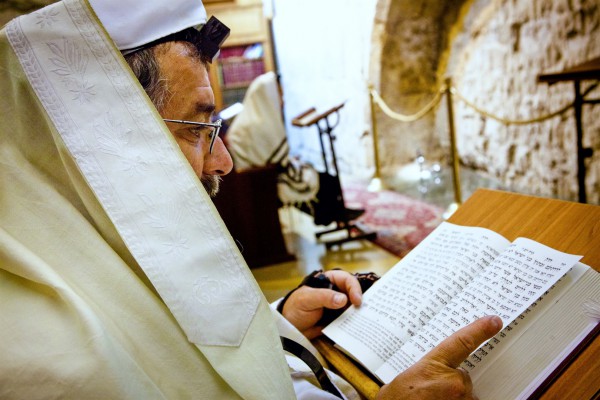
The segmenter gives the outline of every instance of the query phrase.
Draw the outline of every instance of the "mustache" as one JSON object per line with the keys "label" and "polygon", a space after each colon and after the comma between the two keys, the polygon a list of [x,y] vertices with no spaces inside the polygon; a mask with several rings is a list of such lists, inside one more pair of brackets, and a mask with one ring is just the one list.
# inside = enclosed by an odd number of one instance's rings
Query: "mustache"
{"label": "mustache", "polygon": [[208,194],[211,198],[216,196],[219,190],[222,179],[219,175],[202,175],[201,182]]}

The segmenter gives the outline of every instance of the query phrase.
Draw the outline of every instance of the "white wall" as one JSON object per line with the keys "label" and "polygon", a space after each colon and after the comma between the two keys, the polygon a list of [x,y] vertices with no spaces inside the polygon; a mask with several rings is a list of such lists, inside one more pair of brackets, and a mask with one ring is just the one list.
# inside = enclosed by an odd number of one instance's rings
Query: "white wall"
{"label": "white wall", "polygon": [[323,166],[317,128],[297,128],[290,125],[291,118],[312,107],[316,107],[319,112],[345,101],[345,105],[340,111],[341,122],[334,131],[337,137],[335,146],[341,175],[368,175],[373,173],[373,157],[368,96],[368,69],[371,36],[376,0],[274,0],[273,30],[277,56],[283,85],[288,136],[292,154],[300,155],[303,160],[313,163],[320,170]]}

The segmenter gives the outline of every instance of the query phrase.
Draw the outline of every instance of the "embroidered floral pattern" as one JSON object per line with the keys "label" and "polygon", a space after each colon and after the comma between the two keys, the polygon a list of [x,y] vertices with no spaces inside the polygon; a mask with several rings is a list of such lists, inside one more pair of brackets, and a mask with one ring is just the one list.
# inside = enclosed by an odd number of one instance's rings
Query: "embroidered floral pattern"
{"label": "embroidered floral pattern", "polygon": [[[189,171],[182,171],[180,159],[173,144],[156,135],[160,127],[141,92],[114,54],[113,44],[98,25],[84,0],[64,0],[50,6],[54,11],[40,17],[30,14],[8,24],[6,28],[7,37],[19,60],[28,79],[83,174],[135,257],[191,341],[198,345],[240,346],[261,302],[260,292],[233,243],[223,238],[224,229],[207,195]],[[124,179],[118,172],[126,170],[138,159],[137,150],[146,157],[137,167],[149,168],[145,174],[161,183],[151,187],[140,175],[129,176],[126,184],[117,184]],[[72,35],[67,37],[44,28],[55,22],[73,24]],[[189,280],[173,281],[172,276],[188,276]],[[99,101],[101,92],[103,99],[111,98],[108,112],[105,101]],[[202,301],[214,301],[210,307],[201,307]],[[203,241],[202,251],[197,250],[197,241]],[[120,115],[124,120],[115,120],[111,115]]]}
{"label": "embroidered floral pattern", "polygon": [[[185,250],[189,249],[188,242],[190,239],[182,235],[178,228],[183,222],[183,212],[181,208],[174,205],[162,205],[163,212],[159,213],[153,211],[159,207],[148,195],[140,194],[139,196],[144,204],[148,207],[147,216],[147,223],[153,228],[163,230],[168,239],[161,244],[166,248],[166,253],[180,253]],[[165,198],[165,196],[160,196],[160,198]]]}
{"label": "embroidered floral pattern", "polygon": [[36,15],[37,21],[37,25],[39,25],[42,29],[47,27],[51,27],[57,20],[59,13],[58,9],[52,8],[46,8],[39,11]]}
{"label": "embroidered floral pattern", "polygon": [[[140,153],[140,151],[133,151],[137,148],[132,145],[132,138],[133,134],[132,130],[124,127],[124,123],[108,111],[95,120],[93,124],[96,138],[99,144],[98,148],[104,153],[119,157],[119,163],[123,165],[122,170],[132,175],[141,176],[148,171],[149,166],[145,159]],[[129,151],[124,152],[125,147]]]}
{"label": "embroidered floral pattern", "polygon": [[198,299],[201,304],[206,305],[210,305],[224,303],[236,303],[235,299],[224,295],[229,289],[226,287],[230,286],[226,281],[213,279],[207,277],[203,277],[194,283],[194,288],[196,299]]}
{"label": "embroidered floral pattern", "polygon": [[88,62],[88,56],[75,44],[69,40],[63,40],[61,44],[50,42],[46,44],[54,55],[54,57],[50,57],[50,62],[58,68],[51,71],[60,76],[65,84],[74,95],[73,100],[78,100],[80,104],[89,103],[92,97],[96,95],[93,85],[88,82],[86,78],[86,73]]}

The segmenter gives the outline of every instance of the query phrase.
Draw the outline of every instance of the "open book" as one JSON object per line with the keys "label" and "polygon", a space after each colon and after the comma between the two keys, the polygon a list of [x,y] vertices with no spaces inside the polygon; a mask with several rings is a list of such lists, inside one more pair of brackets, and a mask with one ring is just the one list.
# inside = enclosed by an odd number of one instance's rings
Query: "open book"
{"label": "open book", "polygon": [[519,238],[512,242],[486,228],[460,226],[444,222],[365,293],[361,307],[351,307],[322,331],[339,347],[384,383],[389,382],[452,333],[480,317],[492,314],[502,317],[504,329],[474,352],[462,365],[470,374],[474,384],[474,393],[482,399],[527,398],[539,388],[579,346],[598,334],[598,321],[584,312],[584,304],[600,303],[600,273],[578,262],[581,257],[561,252],[526,238]]}

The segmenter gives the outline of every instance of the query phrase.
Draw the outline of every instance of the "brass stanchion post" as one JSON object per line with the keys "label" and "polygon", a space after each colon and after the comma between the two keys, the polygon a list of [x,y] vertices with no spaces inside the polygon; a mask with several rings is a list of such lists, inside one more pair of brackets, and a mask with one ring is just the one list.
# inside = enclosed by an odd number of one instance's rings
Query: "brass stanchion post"
{"label": "brass stanchion post", "polygon": [[378,135],[376,119],[375,110],[375,105],[372,92],[373,88],[371,83],[368,88],[369,92],[370,108],[371,114],[371,118],[373,141],[374,158],[375,170],[374,176],[368,186],[368,191],[375,192],[383,189],[384,187],[383,183],[381,179],[379,154]]}
{"label": "brass stanchion post", "polygon": [[451,153],[452,168],[453,174],[454,198],[455,202],[450,205],[444,214],[444,218],[448,218],[462,203],[462,199],[460,179],[459,162],[459,158],[456,145],[456,137],[454,121],[453,101],[452,92],[452,79],[448,76],[445,81],[446,85],[446,93],[447,107]]}

